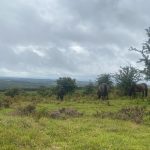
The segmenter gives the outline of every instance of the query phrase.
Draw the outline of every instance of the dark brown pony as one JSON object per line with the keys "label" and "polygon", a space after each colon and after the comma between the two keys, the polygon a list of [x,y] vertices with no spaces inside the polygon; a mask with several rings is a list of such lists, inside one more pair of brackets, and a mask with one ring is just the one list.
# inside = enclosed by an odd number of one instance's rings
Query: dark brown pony
{"label": "dark brown pony", "polygon": [[103,84],[99,85],[97,92],[98,98],[104,100],[108,100],[108,94],[109,88],[107,84],[105,83],[101,83]]}
{"label": "dark brown pony", "polygon": [[148,87],[146,83],[142,83],[140,84],[134,84],[130,87],[129,92],[129,96],[131,96],[136,97],[136,93],[140,93],[143,95],[141,95],[143,99],[143,97],[147,97],[148,93]]}

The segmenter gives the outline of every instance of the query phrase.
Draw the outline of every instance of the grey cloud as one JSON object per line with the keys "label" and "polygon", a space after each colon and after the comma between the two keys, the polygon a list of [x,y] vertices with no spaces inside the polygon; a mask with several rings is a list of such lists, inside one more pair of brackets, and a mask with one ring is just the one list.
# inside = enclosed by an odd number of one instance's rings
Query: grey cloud
{"label": "grey cloud", "polygon": [[[145,37],[144,29],[150,25],[149,15],[150,13],[149,7],[150,2],[147,0],[144,1],[140,0],[136,0],[132,1],[128,0],[79,0],[75,1],[65,0],[17,0],[11,1],[5,0],[1,0],[0,5],[1,12],[0,13],[0,75],[6,75],[7,71],[10,75],[15,75],[35,77],[46,76],[48,77],[62,75],[70,75],[75,77],[88,76],[94,76],[101,73],[118,71],[117,70],[121,65],[125,65],[130,63],[138,66],[136,62],[140,56],[127,50],[131,45],[140,47],[140,43],[142,43]],[[22,47],[25,49],[19,51],[18,47]]]}

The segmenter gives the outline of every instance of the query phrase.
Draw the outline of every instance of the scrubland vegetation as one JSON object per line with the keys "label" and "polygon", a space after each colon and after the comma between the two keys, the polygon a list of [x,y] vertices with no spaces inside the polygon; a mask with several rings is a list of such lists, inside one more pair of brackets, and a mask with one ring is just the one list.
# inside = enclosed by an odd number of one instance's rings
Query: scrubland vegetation
{"label": "scrubland vegetation", "polygon": [[[111,74],[101,74],[94,83],[90,82],[87,86],[82,87],[77,84],[76,80],[69,77],[62,77],[55,81],[54,86],[41,86],[38,90],[36,86],[40,83],[35,82],[33,87],[29,90],[17,89],[18,88],[3,90],[0,94],[0,150],[70,150],[150,150],[150,96],[148,95],[148,85],[145,83],[138,84],[139,81],[150,80],[150,61],[149,57],[150,51],[150,27],[146,30],[148,37],[148,41],[145,42],[141,50],[131,47],[130,50],[140,53],[142,57],[139,61],[144,63],[144,68],[140,70],[131,66],[120,67],[117,73]],[[98,99],[97,97],[104,99],[102,100]],[[108,93],[109,95],[109,101],[108,98]]]}
{"label": "scrubland vegetation", "polygon": [[56,99],[56,96],[43,96],[39,91],[22,93],[13,97],[6,96],[3,92],[0,95],[0,149],[5,150],[37,149],[64,150],[64,149],[71,150],[82,150],[86,149],[91,150],[114,150],[125,150],[129,149],[142,150],[148,150],[150,146],[150,102],[149,98],[141,99],[140,97],[135,99],[129,99],[129,97],[119,97],[114,90],[111,93],[109,103],[106,101],[100,101],[95,94],[85,94],[84,89],[78,89],[74,94],[66,95],[63,101]]}

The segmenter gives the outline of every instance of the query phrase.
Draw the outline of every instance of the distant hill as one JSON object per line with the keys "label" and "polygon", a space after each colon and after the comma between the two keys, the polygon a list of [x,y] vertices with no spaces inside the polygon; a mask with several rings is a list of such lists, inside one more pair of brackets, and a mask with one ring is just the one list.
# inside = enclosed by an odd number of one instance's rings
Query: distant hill
{"label": "distant hill", "polygon": [[[52,79],[40,79],[24,78],[18,78],[4,77],[0,77],[0,90],[2,90],[12,88],[30,89],[35,89],[40,87],[41,86],[47,86],[45,87],[55,86],[56,84],[56,80]],[[82,87],[83,86],[87,85],[89,83],[86,81],[77,81],[77,85]]]}

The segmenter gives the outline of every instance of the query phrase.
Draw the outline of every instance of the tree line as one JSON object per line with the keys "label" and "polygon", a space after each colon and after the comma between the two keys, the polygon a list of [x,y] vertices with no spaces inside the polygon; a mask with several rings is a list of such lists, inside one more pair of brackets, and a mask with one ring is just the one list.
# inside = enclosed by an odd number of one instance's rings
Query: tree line
{"label": "tree line", "polygon": [[[110,87],[114,87],[120,91],[121,95],[128,95],[129,88],[134,84],[135,84],[140,81],[145,79],[146,81],[150,80],[150,57],[149,59],[150,51],[150,26],[146,31],[147,36],[148,40],[143,43],[141,49],[139,49],[132,47],[129,48],[130,51],[139,53],[141,57],[138,61],[137,63],[142,63],[143,67],[141,70],[134,67],[130,65],[129,66],[121,67],[120,68],[117,73],[113,74],[109,73],[107,74],[102,74],[98,76],[95,83],[89,82],[89,84],[84,87],[84,94],[88,94],[86,95],[93,93],[97,86],[103,83],[107,83]],[[44,87],[41,87],[38,91],[39,94],[44,96],[45,95],[50,95],[54,94],[56,95],[58,99],[63,100],[63,99],[65,95],[74,93],[74,92],[77,88],[76,80],[71,78],[72,77],[60,77],[56,82],[56,86],[52,88],[51,87],[51,92]],[[19,90],[15,89],[12,89],[5,92],[5,95],[8,96],[14,97],[14,96],[19,94]]]}
{"label": "tree line", "polygon": [[[150,80],[150,57],[149,59],[150,53],[150,26],[146,31],[145,29],[148,40],[143,43],[141,49],[133,48],[135,47],[130,47],[129,50],[132,51],[139,53],[141,56],[141,57],[138,62],[143,64],[144,63],[143,69],[141,70],[134,67],[130,65],[131,66],[120,67],[119,72],[112,75],[113,74],[102,74],[99,76],[98,77],[96,81],[97,85],[99,85],[103,83],[106,83],[111,87],[115,85],[120,91],[121,94],[124,95],[128,95],[129,88],[133,85],[142,80]],[[58,98],[63,99],[63,95],[64,95],[75,90],[76,84],[74,79],[64,77],[57,80],[57,92]],[[85,93],[88,94],[94,91],[94,87],[93,83],[89,83],[85,88]]]}

